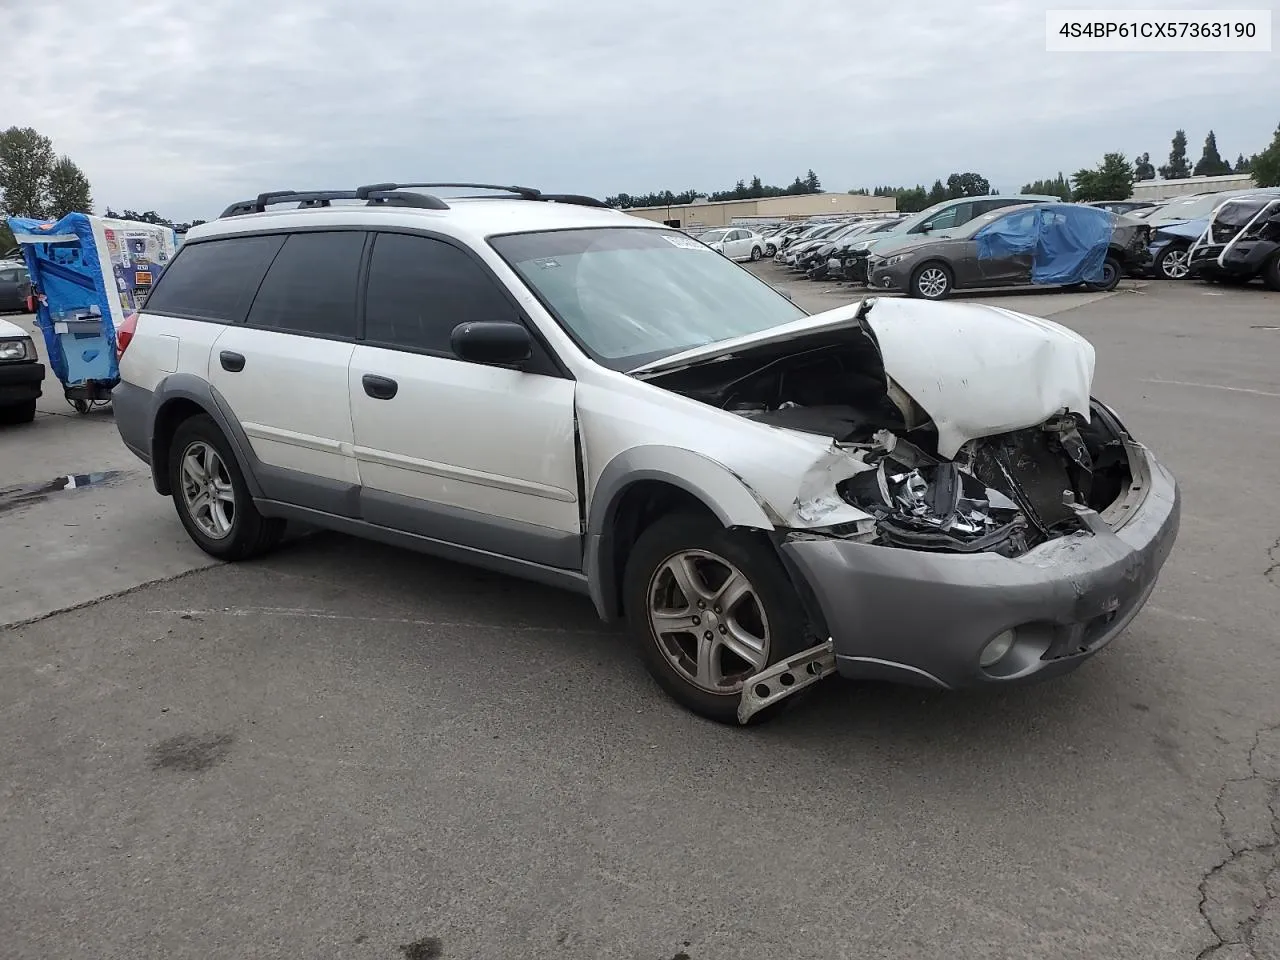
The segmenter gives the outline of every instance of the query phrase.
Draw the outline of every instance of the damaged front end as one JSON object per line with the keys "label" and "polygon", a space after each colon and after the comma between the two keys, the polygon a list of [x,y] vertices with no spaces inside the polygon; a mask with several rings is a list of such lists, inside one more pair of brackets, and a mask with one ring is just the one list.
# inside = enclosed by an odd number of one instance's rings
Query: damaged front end
{"label": "damaged front end", "polygon": [[1104,406],[1093,400],[1093,418],[1062,412],[1034,427],[968,442],[951,461],[934,455],[886,430],[877,434],[875,443],[858,451],[862,460],[872,468],[843,481],[838,488],[843,499],[876,518],[876,535],[870,542],[908,549],[962,553],[990,552],[1014,558],[1049,540],[1085,529],[1079,506],[1101,513],[1132,485],[1123,429]]}
{"label": "damaged front end", "polygon": [[[1111,409],[1090,396],[1094,352],[1087,342],[1058,325],[991,307],[871,300],[849,322],[820,324],[798,336],[687,358],[639,374],[651,383],[782,431],[829,438],[830,447],[797,477],[792,503],[772,502],[776,541],[810,607],[823,642],[748,679],[739,713],[741,720],[834,672],[951,687],[984,680],[1014,680],[1067,668],[1056,662],[1087,655],[1108,640],[1141,607],[1177,531],[1177,498],[1172,478],[1130,437]],[[1141,513],[1138,533],[1120,532]],[[1132,550],[1125,537],[1150,539]]]}

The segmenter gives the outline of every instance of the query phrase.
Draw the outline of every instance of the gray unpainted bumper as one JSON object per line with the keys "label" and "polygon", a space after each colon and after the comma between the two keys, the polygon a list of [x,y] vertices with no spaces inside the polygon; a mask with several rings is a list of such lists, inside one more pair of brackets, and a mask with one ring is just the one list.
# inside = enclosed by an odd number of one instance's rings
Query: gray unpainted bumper
{"label": "gray unpainted bumper", "polygon": [[[813,591],[833,642],[839,675],[953,689],[990,683],[1009,684],[1041,680],[1069,672],[1114,639],[1142,608],[1176,539],[1180,517],[1180,496],[1174,477],[1141,447],[1147,461],[1151,486],[1128,520],[1113,530],[1091,511],[1084,515],[1092,531],[1050,541],[1013,560],[993,554],[968,555],[929,553],[840,540],[792,537],[781,545],[785,557]],[[978,665],[981,652],[992,639],[1010,628],[1018,631],[1013,652],[986,671]]]}

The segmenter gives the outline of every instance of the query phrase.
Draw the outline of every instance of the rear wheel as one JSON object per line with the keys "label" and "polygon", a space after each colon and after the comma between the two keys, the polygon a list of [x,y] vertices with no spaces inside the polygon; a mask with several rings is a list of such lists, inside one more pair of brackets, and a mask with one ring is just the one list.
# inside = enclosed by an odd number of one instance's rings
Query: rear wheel
{"label": "rear wheel", "polygon": [[1266,287],[1273,291],[1280,291],[1280,252],[1276,252],[1270,259],[1261,272],[1262,279]]}
{"label": "rear wheel", "polygon": [[265,553],[278,544],[285,530],[285,520],[264,517],[256,509],[230,445],[212,418],[202,414],[183,421],[175,431],[170,447],[169,478],[177,513],[188,533],[200,548],[215,558],[230,561],[244,560]]}
{"label": "rear wheel", "polygon": [[[709,516],[684,512],[659,519],[642,533],[632,550],[624,576],[624,601],[629,631],[650,674],[669,695],[688,710],[718,722],[735,723],[745,681],[772,664],[803,650],[807,620],[798,596],[775,553],[767,546],[740,532],[727,530]],[[770,708],[752,719],[764,719],[778,710]]]}
{"label": "rear wheel", "polygon": [[762,259],[763,255],[762,249],[758,246],[753,246],[751,250],[750,257],[751,261],[756,262]]}
{"label": "rear wheel", "polygon": [[1157,276],[1170,280],[1182,280],[1186,278],[1188,273],[1188,258],[1189,248],[1178,244],[1171,244],[1163,249],[1157,258],[1154,266]]}
{"label": "rear wheel", "polygon": [[1116,258],[1109,256],[1105,259],[1102,269],[1103,275],[1100,282],[1086,284],[1087,289],[1094,291],[1110,291],[1116,288],[1122,276],[1122,266]]}
{"label": "rear wheel", "polygon": [[913,275],[908,292],[910,296],[936,301],[945,299],[951,294],[953,287],[953,277],[948,267],[940,262],[931,262],[921,266]]}

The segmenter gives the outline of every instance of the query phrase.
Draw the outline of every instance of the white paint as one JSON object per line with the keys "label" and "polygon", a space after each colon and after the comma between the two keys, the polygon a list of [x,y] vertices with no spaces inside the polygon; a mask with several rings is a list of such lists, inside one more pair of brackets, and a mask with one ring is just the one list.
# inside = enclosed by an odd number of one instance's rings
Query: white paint
{"label": "white paint", "polygon": [[[212,325],[189,321],[186,326],[216,326],[220,334],[208,353],[207,380],[223,395],[236,419],[244,425],[255,454],[263,463],[348,483],[360,482],[353,448],[355,443],[348,392],[348,368],[354,348],[353,344],[236,325]],[[224,350],[244,355],[245,365],[238,373],[223,369],[219,357]]]}
{"label": "white paint", "polygon": [[[358,345],[351,358],[348,380],[359,473],[365,487],[570,533],[580,532],[574,429],[575,381],[371,346]],[[392,400],[375,400],[365,393],[361,380],[366,373],[395,380],[399,390]]]}
{"label": "white paint", "polygon": [[1269,397],[1280,398],[1280,393],[1260,390],[1249,388],[1233,387],[1225,385],[1152,378],[1143,380],[1144,383],[1150,383],[1210,389]]}
{"label": "white paint", "polygon": [[681,368],[694,362],[860,323],[858,313],[879,341],[887,374],[932,418],[939,432],[939,452],[951,458],[967,440],[1036,425],[1063,408],[1088,416],[1095,357],[1093,345],[1073,331],[1051,321],[992,306],[970,303],[935,303],[905,299],[876,298],[845,306],[758,333],[695,348],[633,370],[633,374]]}

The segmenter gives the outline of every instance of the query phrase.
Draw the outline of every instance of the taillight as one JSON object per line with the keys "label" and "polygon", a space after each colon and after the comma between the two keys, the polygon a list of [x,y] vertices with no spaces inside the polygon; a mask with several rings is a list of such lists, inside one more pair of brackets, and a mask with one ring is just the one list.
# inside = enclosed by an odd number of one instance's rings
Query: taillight
{"label": "taillight", "polygon": [[137,326],[138,315],[134,313],[128,316],[116,331],[116,351],[118,360],[122,357],[133,337]]}

